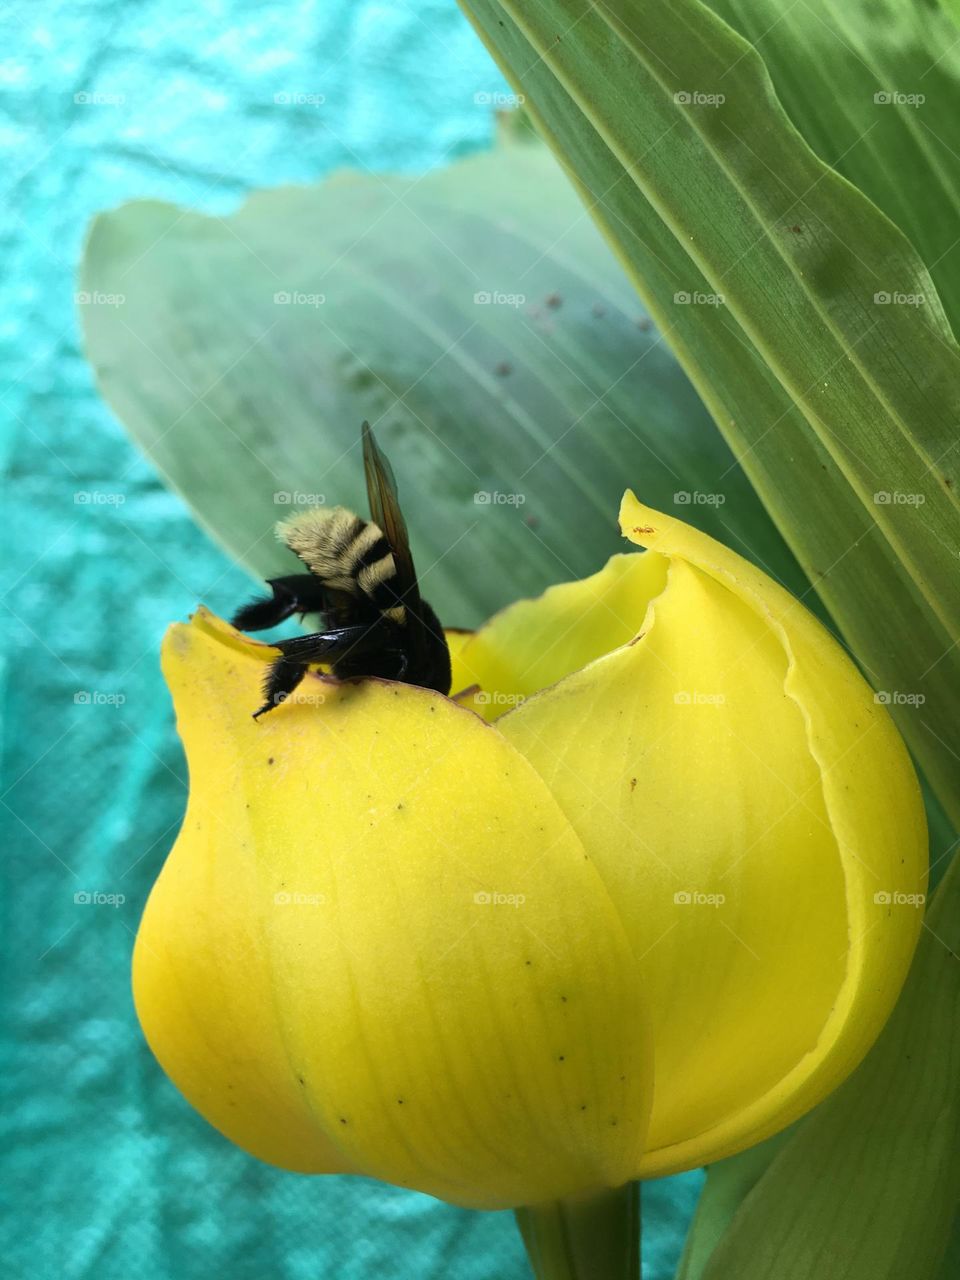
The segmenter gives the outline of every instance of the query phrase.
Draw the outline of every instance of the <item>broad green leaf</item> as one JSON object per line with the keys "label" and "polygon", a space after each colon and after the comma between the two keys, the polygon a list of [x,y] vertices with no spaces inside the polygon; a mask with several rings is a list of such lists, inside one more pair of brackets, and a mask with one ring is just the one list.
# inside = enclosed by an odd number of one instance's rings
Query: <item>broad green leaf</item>
{"label": "broad green leaf", "polygon": [[710,1167],[687,1238],[683,1254],[675,1280],[699,1280],[711,1256],[745,1197],[756,1184],[782,1146],[797,1129],[793,1126],[762,1143]]}
{"label": "broad green leaf", "polygon": [[[580,0],[546,0],[538,5],[472,0],[464,6],[577,183],[585,203],[615,247],[757,489],[872,681],[887,696],[905,734],[955,821],[960,818],[958,682],[960,675],[960,593],[956,589],[960,531],[956,484],[956,425],[960,409],[960,357],[929,274],[903,234],[858,191],[820,161],[787,121],[757,52],[698,0],[622,0],[599,6]],[[919,306],[874,303],[883,294],[925,298]],[[725,305],[693,305],[696,295]]]}
{"label": "broad green leaf", "polygon": [[[798,1128],[747,1196],[703,1273],[704,1280],[821,1280],[826,1276],[842,1276],[847,1280],[932,1280],[939,1275],[960,1193],[960,862],[955,859],[938,890],[903,995],[876,1045],[858,1071]],[[890,910],[912,910],[909,905],[892,905]]]}
{"label": "broad green leaf", "polygon": [[[796,592],[806,583],[692,388],[637,302],[632,288],[555,162],[543,146],[514,144],[417,179],[342,175],[316,186],[257,193],[230,218],[207,217],[166,204],[140,201],[101,216],[93,223],[80,284],[91,299],[123,297],[120,305],[90,303],[82,308],[86,346],[106,401],[207,528],[251,571],[264,576],[294,567],[271,532],[288,498],[365,506],[358,425],[372,421],[397,473],[424,591],[450,624],[471,625],[519,595],[536,594],[552,582],[593,573],[621,543],[615,521],[619,500],[627,484],[761,562]],[[211,600],[223,612],[237,602]]]}
{"label": "broad green leaf", "polygon": [[954,1219],[954,1227],[941,1266],[937,1280],[955,1280],[960,1273],[960,1214]]}
{"label": "broad green leaf", "polygon": [[911,0],[857,0],[809,0],[792,5],[776,0],[710,0],[710,6],[759,49],[787,114],[819,157],[867,194],[907,236],[927,266],[955,331],[960,317],[960,108],[960,45],[955,28],[935,4]]}

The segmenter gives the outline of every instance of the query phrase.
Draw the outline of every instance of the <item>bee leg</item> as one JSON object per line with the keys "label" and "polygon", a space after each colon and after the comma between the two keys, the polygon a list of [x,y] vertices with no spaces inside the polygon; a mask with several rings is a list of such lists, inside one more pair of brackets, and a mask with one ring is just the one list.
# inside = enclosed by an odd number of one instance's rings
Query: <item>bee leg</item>
{"label": "bee leg", "polygon": [[297,611],[302,614],[325,611],[328,602],[321,581],[309,573],[268,580],[273,596],[255,599],[239,609],[232,618],[232,625],[240,630],[249,631],[263,630],[279,624]]}
{"label": "bee leg", "polygon": [[306,675],[309,664],[304,661],[294,661],[285,657],[281,657],[272,663],[269,668],[263,684],[264,704],[253,713],[253,718],[257,719],[262,715],[280,705],[297,687]]}
{"label": "bee leg", "polygon": [[376,626],[365,624],[310,635],[300,636],[278,642],[275,647],[281,651],[281,656],[270,665],[263,685],[265,702],[254,714],[255,719],[279,705],[296,689],[306,674],[311,662],[334,662],[346,653],[361,652],[366,648],[376,647],[379,641],[379,633]]}

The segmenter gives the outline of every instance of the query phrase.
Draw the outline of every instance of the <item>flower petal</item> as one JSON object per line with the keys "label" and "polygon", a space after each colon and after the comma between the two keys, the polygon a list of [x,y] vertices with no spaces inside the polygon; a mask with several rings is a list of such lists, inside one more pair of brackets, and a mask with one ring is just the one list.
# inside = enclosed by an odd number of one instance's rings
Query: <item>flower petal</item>
{"label": "flower petal", "polygon": [[599,877],[565,818],[532,768],[474,715],[430,691],[374,680],[348,684],[308,676],[299,695],[257,723],[250,719],[268,651],[204,614],[170,633],[164,658],[190,766],[191,793],[183,829],[148,902],[136,946],[134,984],[138,1014],[155,1055],[187,1098],[228,1137],[263,1159],[300,1171],[357,1171],[478,1208],[516,1205],[625,1181],[646,1128],[652,1071],[637,974],[622,927]]}
{"label": "flower petal", "polygon": [[529,696],[635,637],[648,602],[663,589],[667,564],[660,558],[618,553],[599,572],[583,580],[552,586],[538,598],[521,600],[501,611],[453,651],[454,692],[472,685],[479,685],[482,695],[469,704],[490,722]]}
{"label": "flower petal", "polygon": [[888,717],[841,649],[796,601],[742,559],[690,527],[642,507],[628,494],[621,514],[624,530],[670,566],[667,586],[651,605],[640,637],[500,719],[497,727],[534,764],[564,809],[604,877],[634,945],[654,1019],[656,1082],[648,1148],[635,1173],[656,1176],[728,1156],[787,1125],[831,1091],[867,1051],[897,998],[921,923],[914,905],[888,906],[874,897],[922,894],[926,853],[924,814],[910,761]]}

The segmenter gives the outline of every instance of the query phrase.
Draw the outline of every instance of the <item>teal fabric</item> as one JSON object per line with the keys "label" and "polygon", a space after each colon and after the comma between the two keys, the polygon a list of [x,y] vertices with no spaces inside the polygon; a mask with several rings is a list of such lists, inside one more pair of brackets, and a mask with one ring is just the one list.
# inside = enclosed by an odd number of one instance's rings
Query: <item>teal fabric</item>
{"label": "teal fabric", "polygon": [[[490,144],[491,108],[473,99],[506,88],[451,0],[308,4],[223,3],[202,7],[173,1],[69,6],[44,0],[5,9],[0,165],[9,183],[2,241],[7,302],[2,330],[4,515],[3,810],[3,1181],[6,1195],[0,1251],[6,1275],[33,1280],[181,1280],[399,1276],[519,1280],[527,1273],[511,1215],[471,1213],[361,1179],[298,1177],[263,1166],[233,1148],[194,1114],[162,1075],[139,1035],[129,992],[129,958],[140,911],[176,833],[186,794],[184,766],[156,656],[166,622],[186,615],[200,598],[223,612],[248,593],[248,581],[198,529],[98,401],[78,345],[73,279],[86,223],[95,211],[132,197],[155,196],[216,212],[230,211],[250,187],[316,179],[342,165],[417,171]],[[645,1196],[646,1279],[670,1276],[700,1180],[697,1174],[652,1185]]]}

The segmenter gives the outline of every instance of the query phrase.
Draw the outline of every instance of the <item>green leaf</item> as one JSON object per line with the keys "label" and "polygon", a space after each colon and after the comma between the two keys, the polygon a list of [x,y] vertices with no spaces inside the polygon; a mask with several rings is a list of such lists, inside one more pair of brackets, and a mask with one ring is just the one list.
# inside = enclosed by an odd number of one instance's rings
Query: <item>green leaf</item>
{"label": "green leaf", "polygon": [[960,1194],[960,861],[954,860],[937,892],[903,995],[874,1049],[854,1075],[803,1122],[747,1196],[703,1273],[704,1280],[821,1280],[826,1276],[842,1276],[847,1280],[931,1280],[939,1274]]}
{"label": "green leaf", "polygon": [[[546,0],[534,6],[479,0],[464,7],[578,184],[582,197],[619,254],[770,511],[877,689],[888,694],[899,724],[955,821],[960,819],[960,726],[955,693],[960,677],[960,594],[955,589],[960,533],[956,483],[956,424],[960,408],[960,358],[930,276],[904,236],[858,191],[821,162],[789,124],[755,50],[697,0],[623,0],[600,6],[577,0]],[[922,306],[874,304],[875,294],[924,295]],[[725,298],[724,306],[676,304],[675,296],[698,294]],[[909,495],[907,502],[874,500],[876,494]],[[696,97],[725,95],[718,107]]]}
{"label": "green leaf", "polygon": [[788,116],[820,158],[861,189],[903,231],[928,267],[954,331],[960,318],[960,248],[957,237],[960,214],[960,45],[955,28],[934,3],[917,3],[912,0],[804,0],[803,4],[785,5],[779,0],[711,0],[710,7],[758,47]]}
{"label": "green leaf", "polygon": [[782,1146],[796,1130],[794,1126],[749,1149],[710,1167],[687,1238],[675,1280],[700,1280],[714,1250],[726,1231],[745,1197],[756,1184]]}
{"label": "green leaf", "polygon": [[953,1230],[948,1244],[937,1280],[955,1280],[960,1273],[960,1213],[955,1217]]}
{"label": "green leaf", "polygon": [[[166,204],[139,201],[98,217],[90,231],[80,285],[92,299],[119,294],[122,305],[90,304],[82,308],[86,346],[103,395],[135,438],[212,534],[253,572],[264,577],[293,567],[271,530],[289,510],[275,494],[316,494],[332,504],[364,505],[359,422],[370,419],[397,473],[424,590],[449,624],[472,625],[520,594],[535,594],[554,581],[590,574],[622,545],[616,525],[619,498],[627,484],[763,563],[798,593],[806,582],[689,383],[637,302],[632,288],[545,147],[515,143],[418,179],[341,175],[316,187],[260,192],[230,218],[207,217]],[[676,492],[709,497],[674,506]],[[477,294],[500,295],[500,301],[476,303]],[[210,601],[223,611],[235,601]]]}

